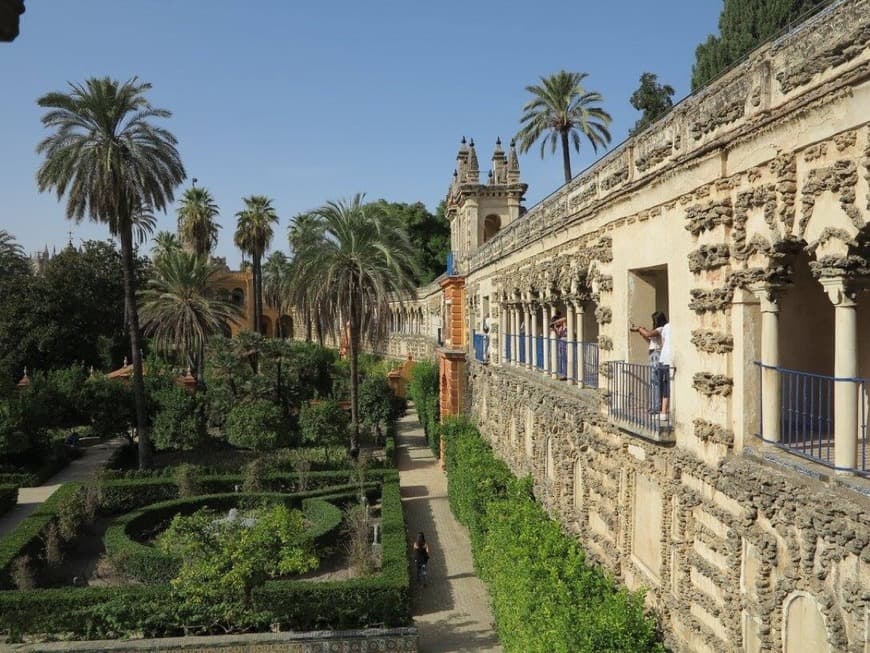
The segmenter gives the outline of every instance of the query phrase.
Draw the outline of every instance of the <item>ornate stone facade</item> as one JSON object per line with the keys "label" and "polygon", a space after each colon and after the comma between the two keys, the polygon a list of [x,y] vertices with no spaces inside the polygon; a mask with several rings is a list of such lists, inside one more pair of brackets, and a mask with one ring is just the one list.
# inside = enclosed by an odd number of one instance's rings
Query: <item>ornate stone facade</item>
{"label": "ornate stone facade", "polygon": [[[467,167],[448,195],[458,267],[451,302],[462,287],[462,309],[443,314],[454,344],[441,350],[442,369],[453,373],[441,406],[470,413],[496,451],[518,474],[531,474],[538,499],[598,560],[632,588],[648,588],[647,600],[659,617],[674,651],[867,652],[870,625],[870,450],[867,445],[870,397],[870,0],[841,0],[780,40],[765,45],[717,82],[678,105],[658,123],[619,147],[551,196],[482,239],[471,238],[485,222],[479,194],[486,192],[489,213],[501,192],[506,215],[520,188],[518,174],[499,185],[458,187],[473,180]],[[628,328],[633,323],[647,325],[653,311],[668,313],[673,357],[668,368],[649,368],[647,343]]]}

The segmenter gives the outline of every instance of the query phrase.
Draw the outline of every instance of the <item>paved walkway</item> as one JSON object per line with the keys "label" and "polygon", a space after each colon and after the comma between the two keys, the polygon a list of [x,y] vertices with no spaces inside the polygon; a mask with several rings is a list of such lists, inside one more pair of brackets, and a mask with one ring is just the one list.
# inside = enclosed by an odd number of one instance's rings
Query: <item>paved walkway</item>
{"label": "paved walkway", "polygon": [[96,476],[103,468],[106,462],[113,451],[124,444],[127,440],[121,436],[83,449],[83,455],[72,462],[53,476],[43,485],[30,488],[19,488],[17,506],[0,518],[0,537],[4,536],[10,532],[42,503],[52,495],[62,484],[70,482],[85,482]]}
{"label": "paved walkway", "polygon": [[456,521],[449,508],[447,496],[447,480],[426,442],[423,430],[413,409],[409,409],[407,415],[399,422],[398,459],[402,500],[409,534],[413,537],[419,531],[424,531],[431,550],[428,587],[424,588],[415,585],[412,578],[412,591],[414,598],[413,615],[420,634],[419,653],[450,653],[459,652],[502,653],[495,633],[488,595],[482,581],[476,577],[472,562],[470,541],[466,529]]}

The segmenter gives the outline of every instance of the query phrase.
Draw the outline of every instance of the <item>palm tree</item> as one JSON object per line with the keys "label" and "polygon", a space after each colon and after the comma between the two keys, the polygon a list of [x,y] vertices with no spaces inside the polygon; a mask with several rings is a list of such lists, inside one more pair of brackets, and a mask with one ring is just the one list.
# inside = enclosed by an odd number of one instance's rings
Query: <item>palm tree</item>
{"label": "palm tree", "polygon": [[209,191],[202,187],[191,187],[184,192],[178,212],[178,231],[181,241],[187,249],[201,256],[208,256],[217,244],[220,225],[214,220],[219,214],[218,207]]}
{"label": "palm tree", "polygon": [[0,229],[0,272],[7,273],[13,271],[22,272],[27,270],[27,263],[23,248],[16,241],[14,236],[4,229]]}
{"label": "palm tree", "polygon": [[147,209],[164,210],[174,199],[174,190],[186,177],[173,134],[151,121],[171,117],[170,111],[153,107],[144,95],[152,86],[133,78],[123,83],[107,78],[90,78],[82,84],[70,84],[69,93],[53,92],[40,97],[38,105],[49,110],[42,118],[43,125],[54,132],[38,144],[37,152],[46,156],[37,173],[39,191],[55,190],[58,199],[67,194],[66,217],[79,223],[86,218],[107,224],[111,234],[120,239],[133,369],[133,383],[139,439],[139,466],[144,469],[150,467],[151,456],[142,373],[141,341],[135,291],[134,234],[140,235],[150,227],[143,219]]}
{"label": "palm tree", "polygon": [[[293,255],[294,266],[300,252],[303,252],[322,239],[324,232],[324,225],[314,213],[304,213],[296,216],[289,227],[288,239]],[[312,321],[311,298],[305,286],[291,293],[290,301],[303,316],[305,323],[305,338],[308,343],[312,341]]]}
{"label": "palm tree", "polygon": [[599,145],[606,148],[611,139],[608,127],[612,117],[598,105],[604,100],[600,93],[585,90],[581,84],[587,74],[562,71],[554,75],[541,78],[541,85],[534,85],[525,87],[534,97],[523,106],[523,115],[520,121],[522,126],[516,137],[522,153],[526,153],[542,136],[540,151],[542,159],[548,142],[552,154],[556,151],[557,143],[561,143],[566,184],[572,179],[569,141],[579,152],[581,136],[585,136],[596,152]]}
{"label": "palm tree", "polygon": [[284,338],[282,318],[287,298],[290,294],[290,280],[292,269],[292,264],[282,252],[276,251],[269,256],[263,266],[263,293],[266,304],[275,308],[278,316],[277,327],[278,338]]}
{"label": "palm tree", "polygon": [[175,354],[195,370],[197,379],[202,379],[205,345],[211,337],[224,331],[230,321],[237,321],[241,317],[240,307],[215,295],[211,290],[213,278],[220,272],[220,266],[210,263],[206,257],[177,249],[168,252],[155,260],[152,276],[143,290],[138,293],[140,302],[144,334],[152,337],[157,349],[168,355]]}
{"label": "palm tree", "polygon": [[234,238],[235,245],[245,253],[249,254],[252,259],[254,294],[254,324],[252,330],[258,333],[262,333],[262,299],[261,258],[270,245],[273,235],[272,223],[278,223],[278,217],[275,210],[271,204],[272,200],[264,196],[251,196],[243,199],[245,205],[245,209],[237,213],[238,222]]}
{"label": "palm tree", "polygon": [[177,251],[181,250],[181,243],[175,233],[167,231],[160,231],[154,237],[151,251],[152,253],[152,258],[155,262],[159,259]]}
{"label": "palm tree", "polygon": [[370,205],[363,205],[363,195],[358,194],[350,201],[329,202],[314,213],[323,226],[323,237],[306,242],[304,249],[297,251],[294,285],[298,292],[308,292],[317,317],[340,333],[347,328],[350,359],[351,410],[352,426],[351,453],[357,452],[359,431],[358,388],[358,357],[362,342],[376,343],[387,334],[390,313],[389,298],[395,292],[399,298],[415,296],[416,257],[405,227]]}

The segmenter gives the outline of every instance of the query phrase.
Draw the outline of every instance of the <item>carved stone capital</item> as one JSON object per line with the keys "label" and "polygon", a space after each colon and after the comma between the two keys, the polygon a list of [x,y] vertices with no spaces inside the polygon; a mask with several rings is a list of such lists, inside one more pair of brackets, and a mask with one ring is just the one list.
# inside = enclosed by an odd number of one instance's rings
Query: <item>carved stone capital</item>
{"label": "carved stone capital", "polygon": [[855,309],[857,305],[855,292],[851,288],[849,283],[845,278],[839,277],[827,277],[819,280],[823,287],[829,299],[835,307]]}

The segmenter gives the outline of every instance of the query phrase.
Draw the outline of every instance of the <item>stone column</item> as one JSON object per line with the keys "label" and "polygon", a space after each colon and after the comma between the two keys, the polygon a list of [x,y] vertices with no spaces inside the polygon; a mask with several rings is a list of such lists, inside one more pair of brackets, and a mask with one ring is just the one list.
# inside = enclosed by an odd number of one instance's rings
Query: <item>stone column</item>
{"label": "stone column", "polygon": [[844,279],[840,277],[820,280],[835,308],[835,333],[834,376],[839,380],[834,382],[834,435],[835,443],[834,461],[836,472],[845,474],[856,467],[856,451],[858,432],[858,389],[855,383],[845,379],[854,379],[858,374],[857,355],[857,304]]}
{"label": "stone column", "polygon": [[537,326],[537,308],[533,302],[530,306],[530,321],[529,325],[530,341],[531,347],[529,352],[530,368],[535,370],[537,363],[537,352],[536,348]]}
{"label": "stone column", "polygon": [[566,373],[569,384],[575,384],[576,382],[573,375],[575,358],[576,326],[575,306],[571,300],[566,303],[566,324],[567,332],[566,336],[567,358],[567,368]]}
{"label": "stone column", "polygon": [[498,328],[497,349],[496,362],[502,365],[505,361],[506,333],[507,331],[506,325],[508,316],[507,315],[508,308],[506,303],[500,303],[499,308]]}
{"label": "stone column", "polygon": [[524,304],[525,318],[526,359],[526,364],[527,369],[532,369],[532,353],[531,349],[532,337],[532,310],[531,303]]}
{"label": "stone column", "polygon": [[[767,285],[753,287],[752,290],[759,299],[762,318],[761,333],[761,363],[771,368],[779,367],[779,308],[776,293],[777,289]],[[781,384],[778,370],[762,368],[762,435],[765,442],[778,443],[781,439]]]}
{"label": "stone column", "polygon": [[515,303],[509,306],[510,324],[511,354],[511,364],[515,367],[518,363],[519,352],[518,347],[518,309]]}
{"label": "stone column", "polygon": [[576,326],[577,356],[577,374],[578,378],[577,383],[583,388],[583,377],[584,379],[583,369],[585,362],[584,349],[582,344],[585,340],[585,310],[582,301],[578,301],[573,303],[576,313]]}
{"label": "stone column", "polygon": [[550,303],[543,304],[543,324],[542,329],[544,341],[543,356],[544,354],[543,370],[546,375],[551,367],[552,358],[551,356],[552,344],[552,333],[549,326],[552,319],[553,309]]}

